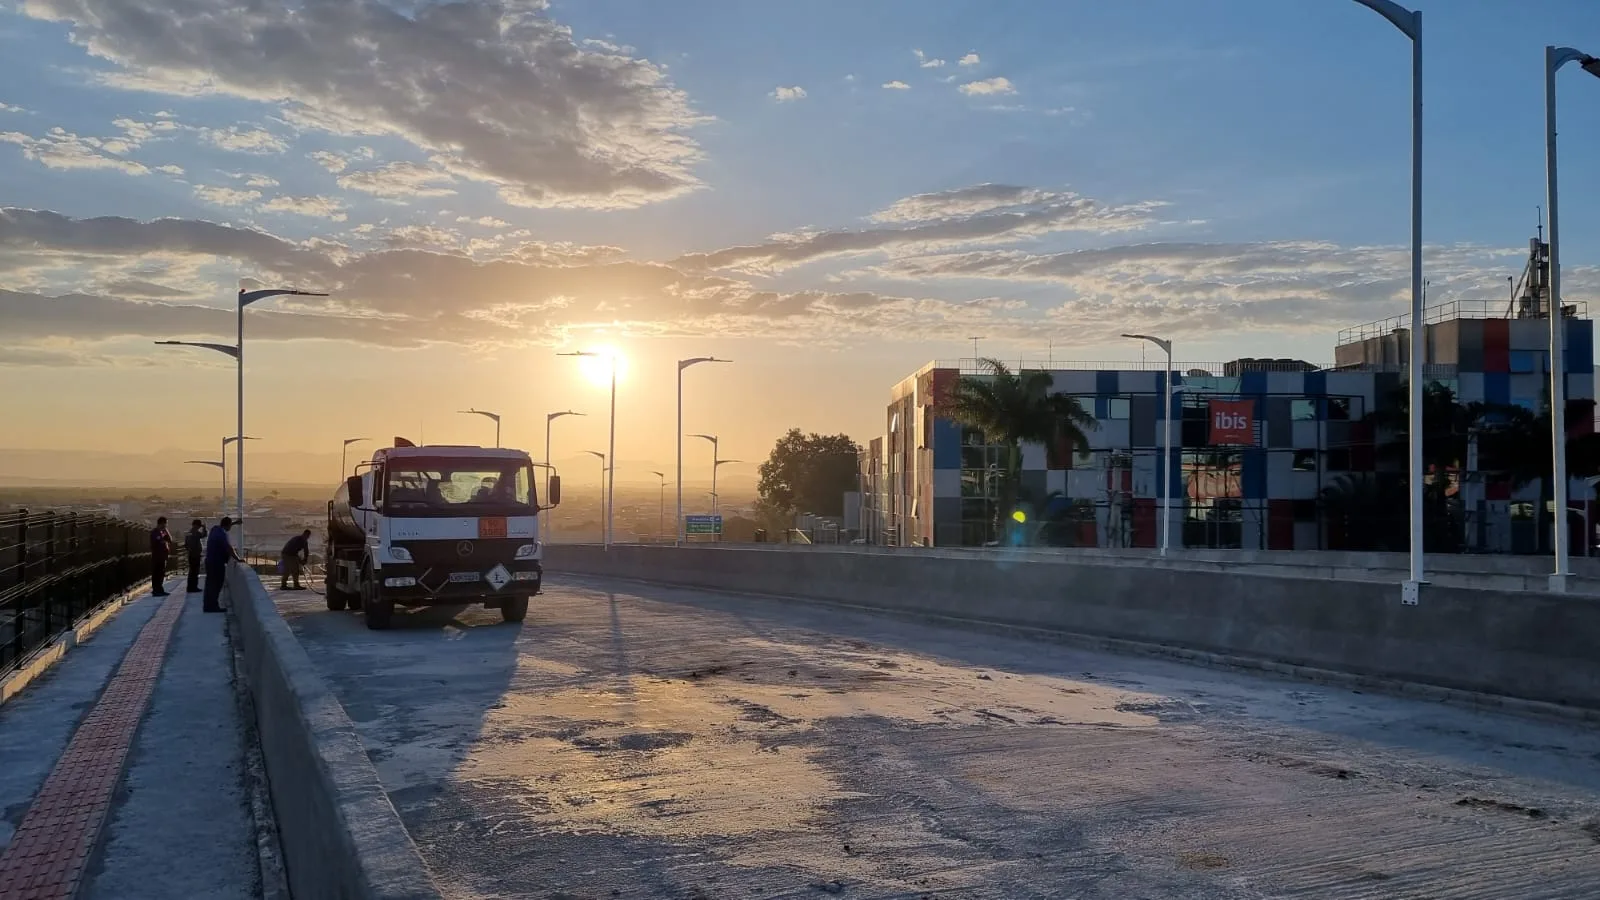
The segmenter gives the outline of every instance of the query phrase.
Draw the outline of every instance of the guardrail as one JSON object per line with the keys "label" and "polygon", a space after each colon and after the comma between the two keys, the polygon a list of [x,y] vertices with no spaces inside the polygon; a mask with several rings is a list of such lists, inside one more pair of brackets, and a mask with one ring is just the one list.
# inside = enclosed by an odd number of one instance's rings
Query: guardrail
{"label": "guardrail", "polygon": [[0,514],[0,675],[4,675],[97,608],[150,576],[148,528],[141,525],[104,516],[51,513],[32,513],[24,510]]}

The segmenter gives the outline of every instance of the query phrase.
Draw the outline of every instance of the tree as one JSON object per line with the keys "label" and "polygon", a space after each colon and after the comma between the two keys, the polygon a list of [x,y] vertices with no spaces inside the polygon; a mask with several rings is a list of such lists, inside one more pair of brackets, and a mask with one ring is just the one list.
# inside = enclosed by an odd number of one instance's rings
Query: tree
{"label": "tree", "polygon": [[1000,504],[996,512],[995,535],[1000,533],[1002,520],[1009,520],[1017,501],[1021,477],[1021,443],[1046,443],[1065,440],[1080,448],[1087,443],[1085,431],[1097,427],[1096,419],[1074,398],[1052,390],[1053,378],[1046,370],[1025,370],[1014,373],[998,359],[988,358],[978,361],[990,374],[960,377],[947,396],[938,400],[938,414],[963,426],[980,431],[990,443],[1002,445],[1007,449],[1007,460],[1001,473]]}
{"label": "tree", "polygon": [[847,435],[804,434],[800,429],[792,429],[778,440],[768,459],[760,465],[758,491],[762,505],[789,516],[802,512],[823,516],[843,516],[844,494],[857,489],[858,456],[861,448]]}

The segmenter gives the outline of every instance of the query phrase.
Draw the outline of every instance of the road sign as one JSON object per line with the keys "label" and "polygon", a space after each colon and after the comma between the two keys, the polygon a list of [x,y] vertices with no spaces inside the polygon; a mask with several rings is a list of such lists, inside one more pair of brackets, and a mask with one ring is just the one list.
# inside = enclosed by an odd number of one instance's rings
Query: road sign
{"label": "road sign", "polygon": [[722,531],[722,515],[690,515],[685,517],[685,533],[689,535],[720,535]]}

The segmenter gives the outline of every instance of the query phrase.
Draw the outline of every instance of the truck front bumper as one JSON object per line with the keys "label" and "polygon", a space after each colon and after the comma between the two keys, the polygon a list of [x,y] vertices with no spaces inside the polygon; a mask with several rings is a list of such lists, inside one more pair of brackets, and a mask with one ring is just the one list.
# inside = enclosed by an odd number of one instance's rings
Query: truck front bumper
{"label": "truck front bumper", "polygon": [[386,565],[374,575],[386,598],[404,605],[456,605],[482,603],[497,607],[503,600],[537,595],[542,589],[542,565],[537,560],[501,562],[486,571],[447,571],[414,565],[392,564]]}

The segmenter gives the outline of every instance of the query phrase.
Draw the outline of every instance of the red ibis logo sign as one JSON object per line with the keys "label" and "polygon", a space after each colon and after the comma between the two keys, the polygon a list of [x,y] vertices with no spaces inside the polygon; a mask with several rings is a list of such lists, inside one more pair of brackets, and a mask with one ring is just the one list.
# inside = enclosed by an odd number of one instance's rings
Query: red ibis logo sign
{"label": "red ibis logo sign", "polygon": [[1213,445],[1251,445],[1255,443],[1253,413],[1253,400],[1211,400],[1209,404],[1209,442]]}

